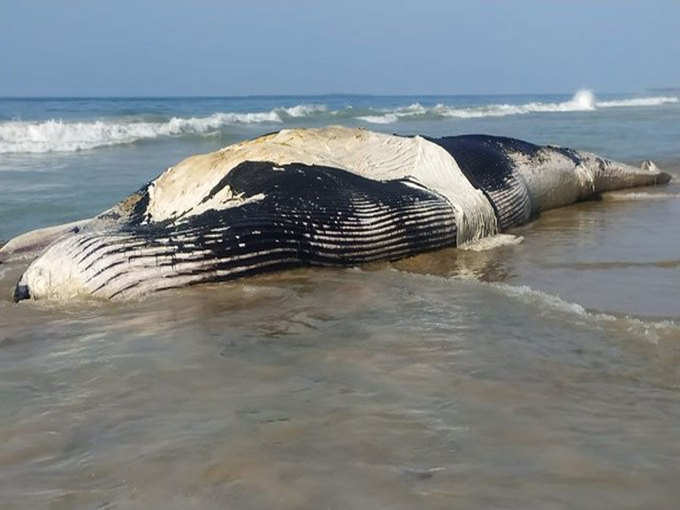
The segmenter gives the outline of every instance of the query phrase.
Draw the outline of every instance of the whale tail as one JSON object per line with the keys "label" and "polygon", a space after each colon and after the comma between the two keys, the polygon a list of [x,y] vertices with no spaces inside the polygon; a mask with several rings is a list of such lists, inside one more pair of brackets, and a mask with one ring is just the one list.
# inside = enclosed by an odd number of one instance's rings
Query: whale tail
{"label": "whale tail", "polygon": [[651,172],[659,172],[659,170],[657,166],[654,161],[650,160],[644,160],[641,165],[641,169],[644,170]]}
{"label": "whale tail", "polygon": [[666,184],[672,179],[671,175],[665,172],[661,171],[654,161],[650,160],[646,160],[642,162],[640,168],[644,171],[646,171],[657,175],[656,180],[656,184]]}

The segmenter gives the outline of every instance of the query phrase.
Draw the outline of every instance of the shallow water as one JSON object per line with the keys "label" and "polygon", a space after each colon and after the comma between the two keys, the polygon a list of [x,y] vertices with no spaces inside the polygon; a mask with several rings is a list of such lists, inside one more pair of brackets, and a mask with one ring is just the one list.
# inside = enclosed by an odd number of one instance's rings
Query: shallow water
{"label": "shallow water", "polygon": [[[549,212],[513,233],[524,240],[488,251],[443,250],[396,262],[342,270],[304,269],[228,283],[168,292],[130,303],[77,302],[66,305],[10,302],[6,297],[27,262],[0,263],[0,429],[0,507],[7,508],[480,508],[670,508],[680,496],[680,311],[677,298],[680,279],[680,178],[668,186],[608,194],[597,200]],[[15,194],[16,215],[4,204],[1,237],[7,238],[27,224],[99,211],[158,172],[160,162],[172,163],[219,141],[181,138],[102,148],[83,153],[6,156],[0,164],[4,196]],[[644,158],[665,154],[665,168],[680,176],[672,153],[653,146]],[[493,119],[495,132],[515,130],[518,120]],[[601,134],[595,141],[610,156],[620,145]],[[431,120],[430,133],[448,128]],[[578,124],[583,133],[592,127],[587,119]],[[534,116],[544,128],[555,121]],[[635,160],[639,147],[630,149],[628,161]],[[412,123],[396,126],[402,131],[415,128]],[[639,137],[642,148],[652,138]],[[72,185],[80,174],[83,186]]]}

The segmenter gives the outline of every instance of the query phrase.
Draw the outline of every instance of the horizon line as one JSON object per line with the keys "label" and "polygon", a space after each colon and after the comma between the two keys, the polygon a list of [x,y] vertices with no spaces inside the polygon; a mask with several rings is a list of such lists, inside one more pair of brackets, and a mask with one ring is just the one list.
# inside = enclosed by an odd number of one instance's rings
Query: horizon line
{"label": "horizon line", "polygon": [[[572,95],[581,90],[588,90],[596,94],[634,94],[640,92],[624,91],[611,91],[597,92],[588,87],[581,87],[567,92],[520,92],[504,93],[500,92],[492,93],[404,93],[400,94],[392,93],[388,94],[366,93],[348,93],[340,92],[305,94],[259,94],[227,95],[32,95],[0,95],[0,99],[231,99],[288,98],[307,97],[311,98],[332,97],[434,97],[494,96],[511,96]],[[680,87],[651,87],[643,90],[649,92],[680,91]]]}

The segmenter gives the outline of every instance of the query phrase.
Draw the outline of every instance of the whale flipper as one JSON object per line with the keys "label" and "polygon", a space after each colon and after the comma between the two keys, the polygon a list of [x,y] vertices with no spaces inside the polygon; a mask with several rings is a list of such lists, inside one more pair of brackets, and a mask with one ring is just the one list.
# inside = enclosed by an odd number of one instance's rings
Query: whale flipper
{"label": "whale flipper", "polygon": [[92,219],[87,219],[33,230],[13,238],[0,248],[0,262],[11,260],[15,258],[30,257],[46,247],[61,237],[79,232],[84,227],[92,221]]}

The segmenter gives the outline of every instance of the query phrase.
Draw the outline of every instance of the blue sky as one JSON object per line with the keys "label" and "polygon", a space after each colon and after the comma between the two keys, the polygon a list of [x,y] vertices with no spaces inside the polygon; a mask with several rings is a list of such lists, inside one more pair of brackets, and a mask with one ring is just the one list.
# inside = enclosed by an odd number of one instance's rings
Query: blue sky
{"label": "blue sky", "polygon": [[441,1],[355,0],[277,2],[262,0],[247,2],[196,0],[190,1],[20,1],[0,0],[0,96],[69,96],[309,94],[334,93],[407,94],[569,92],[584,86],[600,92],[638,92],[650,87],[680,87],[680,1],[660,1]]}

